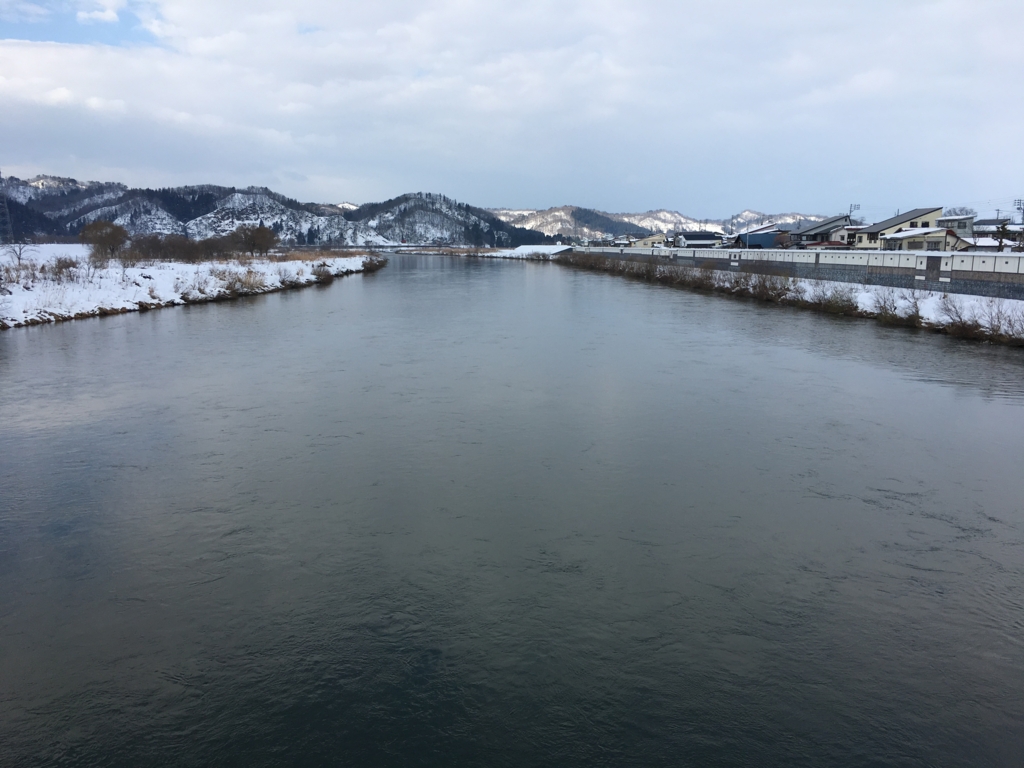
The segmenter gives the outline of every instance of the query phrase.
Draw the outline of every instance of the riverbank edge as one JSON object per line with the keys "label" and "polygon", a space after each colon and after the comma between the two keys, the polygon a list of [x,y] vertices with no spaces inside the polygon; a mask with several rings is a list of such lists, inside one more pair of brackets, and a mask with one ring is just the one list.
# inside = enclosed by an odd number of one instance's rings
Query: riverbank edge
{"label": "riverbank edge", "polygon": [[[936,332],[960,339],[1024,348],[1024,315],[1004,318],[1003,324],[984,323],[974,313],[964,309],[963,298],[944,294],[940,298],[946,318],[945,322],[926,321],[919,310],[920,292],[872,286],[876,307],[874,311],[861,308],[853,297],[854,285],[748,272],[729,272],[703,267],[665,265],[652,261],[633,261],[604,257],[594,254],[566,253],[550,259],[551,263],[582,270],[600,272],[664,286],[784,306],[837,316],[872,320],[891,327],[901,327]],[[808,296],[804,283],[818,283],[822,288]],[[1001,305],[993,303],[995,313]]]}
{"label": "riverbank edge", "polygon": [[44,309],[25,319],[9,322],[13,318],[0,318],[0,331],[117,315],[190,305],[230,301],[243,298],[330,284],[336,279],[356,274],[371,274],[387,266],[389,260],[383,256],[371,256],[364,259],[359,269],[342,269],[331,271],[323,260],[301,261],[302,265],[310,269],[310,276],[306,279],[295,278],[275,285],[249,286],[243,284],[224,287],[212,293],[191,292],[165,301],[134,301],[125,306],[98,306],[87,310],[70,313],[63,313],[49,309]]}

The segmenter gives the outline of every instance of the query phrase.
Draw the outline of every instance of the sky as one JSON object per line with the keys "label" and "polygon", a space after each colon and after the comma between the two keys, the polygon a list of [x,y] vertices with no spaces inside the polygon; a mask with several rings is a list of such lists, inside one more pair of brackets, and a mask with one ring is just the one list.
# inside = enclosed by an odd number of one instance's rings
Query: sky
{"label": "sky", "polygon": [[483,207],[536,208],[572,204],[619,212],[667,208],[702,218],[723,218],[747,208],[768,212],[841,213],[859,203],[863,217],[874,221],[908,208],[966,205],[988,215],[1024,196],[1024,4],[1018,0],[576,0],[419,0],[288,0],[0,0],[0,170],[24,178],[41,173],[154,187],[184,184],[263,185],[304,201],[363,203],[416,191],[438,192]]}

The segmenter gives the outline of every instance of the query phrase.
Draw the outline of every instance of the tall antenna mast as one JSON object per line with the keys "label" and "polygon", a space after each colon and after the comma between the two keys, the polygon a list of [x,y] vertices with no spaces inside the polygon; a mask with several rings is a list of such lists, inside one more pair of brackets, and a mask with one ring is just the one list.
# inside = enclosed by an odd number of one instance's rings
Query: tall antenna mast
{"label": "tall antenna mast", "polygon": [[2,173],[0,173],[0,245],[14,243],[13,227],[7,203],[7,198],[6,189],[3,183]]}

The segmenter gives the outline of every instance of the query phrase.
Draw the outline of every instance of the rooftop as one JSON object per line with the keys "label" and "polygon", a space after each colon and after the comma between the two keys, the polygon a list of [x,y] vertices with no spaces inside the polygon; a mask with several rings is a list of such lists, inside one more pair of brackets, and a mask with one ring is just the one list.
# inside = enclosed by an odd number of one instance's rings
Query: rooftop
{"label": "rooftop", "polygon": [[871,225],[867,226],[864,231],[867,234],[879,234],[886,229],[917,219],[934,216],[941,219],[942,206],[936,207],[915,209]]}
{"label": "rooftop", "polygon": [[805,227],[795,231],[794,234],[804,235],[805,234],[820,234],[829,232],[833,229],[849,221],[851,217],[847,214],[834,216],[819,222],[812,223]]}
{"label": "rooftop", "polygon": [[946,233],[948,230],[944,228],[911,228],[902,230],[896,233],[881,236],[884,239],[906,239],[942,233]]}

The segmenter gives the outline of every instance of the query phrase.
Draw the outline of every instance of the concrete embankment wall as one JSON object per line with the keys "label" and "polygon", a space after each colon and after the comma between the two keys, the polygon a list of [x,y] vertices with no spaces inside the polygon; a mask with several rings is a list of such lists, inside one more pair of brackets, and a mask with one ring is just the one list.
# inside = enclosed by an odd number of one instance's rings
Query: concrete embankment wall
{"label": "concrete embankment wall", "polygon": [[649,260],[653,258],[666,263],[723,270],[782,275],[791,277],[906,288],[1024,300],[1024,253],[962,253],[886,251],[743,250],[644,248],[598,248],[576,247],[573,251],[629,260]]}

